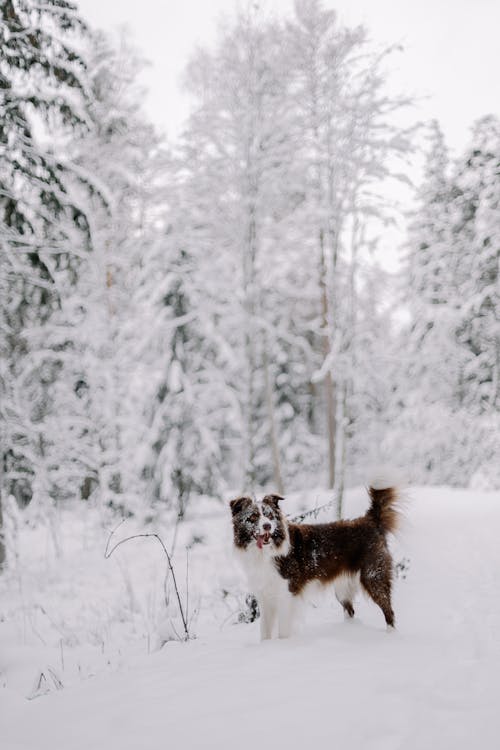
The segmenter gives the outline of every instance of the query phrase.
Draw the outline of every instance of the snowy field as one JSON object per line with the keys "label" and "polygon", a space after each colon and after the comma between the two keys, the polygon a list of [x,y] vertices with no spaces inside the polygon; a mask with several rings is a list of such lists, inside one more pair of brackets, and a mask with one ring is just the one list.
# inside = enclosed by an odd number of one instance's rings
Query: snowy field
{"label": "snowy field", "polygon": [[[152,539],[123,544],[108,561],[102,556],[111,522],[82,507],[55,520],[62,556],[56,559],[50,528],[30,528],[29,513],[9,520],[15,527],[16,560],[0,580],[0,733],[2,750],[145,750],[160,748],[300,748],[313,745],[368,750],[456,750],[480,745],[487,750],[497,748],[500,731],[500,599],[498,595],[500,494],[441,488],[412,489],[405,527],[393,546],[396,561],[409,560],[394,589],[398,631],[387,634],[381,613],[370,601],[359,600],[356,619],[346,623],[332,594],[307,607],[300,634],[287,641],[258,642],[258,623],[235,624],[245,596],[244,581],[231,556],[229,515],[216,501],[204,500],[195,520],[188,520],[178,529],[175,564],[184,603],[189,588],[189,620],[195,639],[186,644],[171,639],[180,628],[172,595],[167,619],[163,594],[164,558]],[[286,500],[289,513],[324,502],[327,495],[319,492]],[[346,515],[358,515],[368,505],[363,489],[348,492]],[[117,532],[117,539],[140,530],[129,520]],[[173,542],[167,528],[154,522],[167,543]],[[190,547],[186,577],[186,545]]]}

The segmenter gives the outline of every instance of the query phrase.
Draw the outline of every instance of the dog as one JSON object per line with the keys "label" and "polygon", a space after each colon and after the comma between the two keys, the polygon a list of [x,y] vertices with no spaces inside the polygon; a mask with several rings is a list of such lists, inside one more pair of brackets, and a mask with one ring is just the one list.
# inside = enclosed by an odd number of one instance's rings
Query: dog
{"label": "dog", "polygon": [[260,614],[261,640],[272,639],[277,624],[278,637],[285,638],[291,636],[299,602],[308,586],[314,582],[325,585],[333,584],[337,600],[342,606],[347,619],[354,617],[353,599],[360,588],[381,608],[388,629],[394,629],[395,619],[391,601],[393,563],[386,537],[398,528],[400,516],[398,490],[394,487],[380,487],[374,482],[368,489],[371,504],[365,515],[356,519],[316,524],[295,524],[286,519],[280,507],[283,497],[277,494],[268,494],[259,503],[246,496],[230,500],[235,548],[247,576],[249,585],[259,604]]}

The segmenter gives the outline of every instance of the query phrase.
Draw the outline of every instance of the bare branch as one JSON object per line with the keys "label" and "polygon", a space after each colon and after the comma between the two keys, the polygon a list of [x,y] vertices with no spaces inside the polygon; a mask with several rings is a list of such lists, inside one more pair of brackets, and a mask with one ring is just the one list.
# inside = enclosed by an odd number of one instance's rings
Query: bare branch
{"label": "bare branch", "polygon": [[167,559],[168,568],[171,573],[180,613],[184,630],[184,640],[189,640],[190,636],[186,617],[180,596],[174,570],[170,556],[162,539],[157,533],[147,533],[135,534],[118,541],[110,550],[110,543],[113,535],[122,522],[109,534],[106,545],[104,556],[107,560],[119,546],[131,540],[143,538],[154,538],[159,542]]}

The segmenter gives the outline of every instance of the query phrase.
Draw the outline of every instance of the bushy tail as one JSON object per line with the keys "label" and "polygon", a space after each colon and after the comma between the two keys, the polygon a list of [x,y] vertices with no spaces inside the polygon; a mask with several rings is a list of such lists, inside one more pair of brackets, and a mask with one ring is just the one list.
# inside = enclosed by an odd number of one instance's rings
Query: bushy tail
{"label": "bushy tail", "polygon": [[378,485],[375,487],[371,485],[368,489],[368,493],[371,499],[371,505],[366,515],[371,518],[377,527],[384,535],[390,532],[393,533],[398,529],[401,515],[398,509],[399,494],[396,487],[381,487]]}

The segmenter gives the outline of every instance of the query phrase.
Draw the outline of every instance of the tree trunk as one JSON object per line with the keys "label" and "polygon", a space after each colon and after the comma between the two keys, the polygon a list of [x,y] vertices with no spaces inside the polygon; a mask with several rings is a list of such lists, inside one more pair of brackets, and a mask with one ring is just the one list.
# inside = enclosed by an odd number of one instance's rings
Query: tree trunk
{"label": "tree trunk", "polygon": [[336,518],[341,520],[343,511],[343,499],[345,484],[346,441],[345,426],[345,421],[347,402],[347,392],[346,385],[344,382],[338,390],[339,391],[337,401],[338,408],[336,418],[336,445],[335,468],[335,480],[334,493],[336,500]]}
{"label": "tree trunk", "polygon": [[[336,411],[335,386],[331,371],[331,365],[329,367],[324,380],[328,444],[328,488],[333,489],[335,482],[335,467]],[[323,335],[323,353],[324,361],[329,359],[331,352],[331,343],[330,338],[327,272],[324,244],[324,232],[321,228],[319,232],[320,256],[320,277],[321,311]]]}
{"label": "tree trunk", "polygon": [[266,398],[266,402],[268,414],[272,454],[273,464],[273,472],[275,485],[276,489],[279,494],[284,494],[284,487],[282,478],[280,457],[277,436],[274,406],[273,399],[273,391],[269,371],[269,364],[267,352],[267,335],[263,336],[263,361],[265,382]]}
{"label": "tree trunk", "polygon": [[0,574],[5,567],[6,557],[6,552],[5,537],[3,515],[4,472],[4,451],[3,447],[4,443],[2,433],[0,433]]}
{"label": "tree trunk", "polygon": [[256,480],[255,471],[255,417],[254,413],[255,405],[255,372],[256,368],[255,355],[255,265],[257,241],[256,230],[255,207],[251,204],[249,210],[249,220],[247,242],[244,251],[243,266],[244,276],[245,312],[245,349],[247,373],[246,424],[246,443],[245,480],[249,490],[253,492]]}
{"label": "tree trunk", "polygon": [[[5,566],[6,556],[6,549],[4,535],[3,513],[2,504],[2,485],[0,484],[0,573],[2,572]],[[0,471],[0,481],[1,483],[1,469]]]}
{"label": "tree trunk", "polygon": [[333,489],[335,485],[335,458],[336,452],[335,448],[336,442],[336,425],[335,388],[332,376],[328,371],[325,381],[325,390],[327,410],[328,447],[328,461],[329,473],[328,488]]}

